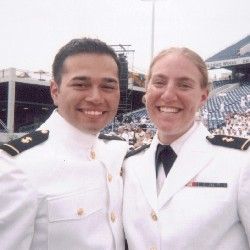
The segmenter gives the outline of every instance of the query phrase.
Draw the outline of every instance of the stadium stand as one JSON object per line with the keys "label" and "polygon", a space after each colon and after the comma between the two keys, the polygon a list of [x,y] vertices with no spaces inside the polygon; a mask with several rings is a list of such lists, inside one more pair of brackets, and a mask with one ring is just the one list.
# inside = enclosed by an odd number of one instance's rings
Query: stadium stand
{"label": "stadium stand", "polygon": [[[250,34],[247,37],[219,52],[205,61],[209,70],[218,69],[227,69],[232,73],[226,78],[213,81],[212,91],[206,104],[201,110],[197,118],[201,120],[208,128],[213,133],[219,133],[246,137],[250,138]],[[29,132],[37,127],[47,116],[54,108],[51,98],[44,98],[49,95],[49,81],[44,77],[48,76],[42,71],[35,72],[23,71],[11,68],[11,69],[0,71],[0,141],[6,141],[7,139],[1,137],[7,133],[12,134],[17,131],[20,134]],[[112,123],[107,126],[103,131],[104,133],[117,134],[126,139],[133,149],[143,143],[148,143],[156,130],[154,126],[150,121],[142,101],[142,98],[145,92],[144,86],[146,77],[144,74],[128,71],[126,58],[120,56],[124,61],[124,77],[121,79],[122,87],[121,101],[119,107],[118,114]],[[7,104],[16,102],[12,109],[12,119],[8,119]],[[11,96],[8,95],[8,86],[15,86],[15,95]],[[39,79],[36,79],[34,74],[40,73]],[[8,124],[7,120],[14,122]]]}
{"label": "stadium stand", "polygon": [[[218,61],[231,60],[233,59],[246,57],[250,56],[250,48],[248,51],[248,44],[250,44],[250,35],[248,35],[248,36],[236,43],[224,49],[218,53],[211,57],[206,60],[206,62],[213,62]],[[245,48],[247,49],[243,50],[241,50]]]}
{"label": "stadium stand", "polygon": [[[235,136],[240,136],[250,138],[250,34],[248,36],[211,57],[206,60],[207,65],[209,70],[224,68],[231,71],[231,75],[226,79],[218,80],[213,82],[213,87],[207,102],[201,109],[197,118],[201,120],[208,128],[212,133],[219,134],[223,134]],[[141,108],[124,115],[124,117],[130,117],[130,123],[127,123],[125,118],[114,126],[113,123],[113,133],[117,131],[117,128],[126,127],[129,133],[135,132],[138,126],[142,126],[145,132],[149,128],[153,135],[155,128],[150,122],[145,108]],[[134,147],[136,147],[137,143],[134,143]]]}

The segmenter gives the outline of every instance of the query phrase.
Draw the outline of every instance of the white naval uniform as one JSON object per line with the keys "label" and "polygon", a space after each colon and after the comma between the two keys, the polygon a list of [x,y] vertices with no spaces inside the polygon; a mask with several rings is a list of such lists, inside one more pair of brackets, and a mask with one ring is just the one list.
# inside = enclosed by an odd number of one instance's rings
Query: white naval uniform
{"label": "white naval uniform", "polygon": [[[177,158],[168,175],[158,196],[157,197],[155,166],[155,153],[157,145],[157,138],[155,137],[150,147],[127,159],[124,164],[125,172],[123,211],[123,219],[125,235],[128,242],[129,250],[154,250],[158,249],[167,250],[245,250],[250,249],[250,151],[243,151],[212,145],[206,139],[208,132],[203,125],[199,125],[183,143],[177,154]],[[209,187],[191,186],[196,183],[214,183],[226,185],[228,187]]]}
{"label": "white naval uniform", "polygon": [[[0,250],[25,250],[29,249],[40,250],[50,249],[55,250],[124,250],[124,236],[121,216],[123,187],[121,174],[121,166],[128,147],[126,142],[115,140],[103,140],[88,134],[84,134],[67,123],[55,110],[51,117],[40,127],[50,131],[48,140],[14,157],[7,155],[5,151],[0,151],[0,165],[2,169],[6,164],[17,170],[6,171],[8,176],[14,175],[14,171],[20,171],[21,178],[14,176],[18,180],[10,182],[10,188],[5,176],[0,175],[0,186],[7,184],[6,191],[11,190],[13,194],[13,204],[2,205],[6,198],[12,199],[0,191]],[[25,182],[25,188],[22,185],[21,181]],[[28,194],[31,200],[25,199]],[[27,203],[33,207],[28,207]],[[21,186],[20,192],[18,186]]]}

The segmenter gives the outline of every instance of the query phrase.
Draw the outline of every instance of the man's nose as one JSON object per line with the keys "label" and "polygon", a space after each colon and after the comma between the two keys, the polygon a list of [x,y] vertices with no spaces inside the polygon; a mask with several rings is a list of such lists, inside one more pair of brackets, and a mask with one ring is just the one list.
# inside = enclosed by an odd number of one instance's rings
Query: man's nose
{"label": "man's nose", "polygon": [[100,90],[97,88],[91,88],[91,89],[88,94],[86,98],[86,102],[87,101],[95,103],[100,103],[102,99],[102,95]]}

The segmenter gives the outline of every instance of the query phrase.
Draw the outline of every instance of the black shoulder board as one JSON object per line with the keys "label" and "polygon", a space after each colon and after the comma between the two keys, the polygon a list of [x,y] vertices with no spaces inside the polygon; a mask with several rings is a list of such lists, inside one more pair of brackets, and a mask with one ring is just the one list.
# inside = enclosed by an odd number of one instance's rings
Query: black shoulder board
{"label": "black shoulder board", "polygon": [[226,147],[233,148],[241,150],[247,150],[250,145],[250,139],[238,137],[222,135],[210,135],[206,137],[207,140],[214,145],[222,146]]}
{"label": "black shoulder board", "polygon": [[150,147],[150,144],[145,144],[140,147],[136,149],[130,151],[126,154],[125,159],[130,157],[131,156],[132,156],[144,150],[149,147]]}
{"label": "black shoulder board", "polygon": [[112,135],[100,134],[98,138],[100,139],[111,140],[120,140],[125,141],[125,139],[121,137],[114,135]]}
{"label": "black shoulder board", "polygon": [[47,140],[49,135],[49,131],[47,130],[37,130],[20,138],[13,140],[10,141],[1,145],[0,148],[1,149],[5,151],[12,156],[14,156],[20,153],[37,145]]}

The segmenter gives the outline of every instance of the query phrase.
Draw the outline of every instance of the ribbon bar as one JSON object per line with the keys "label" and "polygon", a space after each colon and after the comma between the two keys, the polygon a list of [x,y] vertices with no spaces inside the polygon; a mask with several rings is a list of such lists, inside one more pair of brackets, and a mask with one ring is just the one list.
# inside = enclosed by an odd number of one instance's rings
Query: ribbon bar
{"label": "ribbon bar", "polygon": [[202,182],[190,182],[192,183],[188,183],[187,186],[194,187],[204,187],[219,188],[227,188],[228,184],[227,186],[227,183],[218,183]]}

